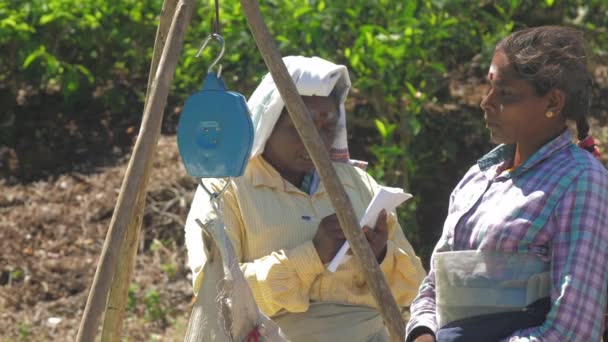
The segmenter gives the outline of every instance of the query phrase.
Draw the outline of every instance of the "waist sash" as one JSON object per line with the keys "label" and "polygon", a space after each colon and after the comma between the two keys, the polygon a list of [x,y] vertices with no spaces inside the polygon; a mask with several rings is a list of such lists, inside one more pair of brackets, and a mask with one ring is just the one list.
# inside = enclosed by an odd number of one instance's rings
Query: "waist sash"
{"label": "waist sash", "polygon": [[435,272],[437,316],[439,328],[453,321],[483,315],[524,310],[529,305],[541,298],[550,296],[550,280],[549,263],[542,260],[533,254],[523,253],[492,252],[482,251],[455,251],[438,253],[434,256],[433,263]]}

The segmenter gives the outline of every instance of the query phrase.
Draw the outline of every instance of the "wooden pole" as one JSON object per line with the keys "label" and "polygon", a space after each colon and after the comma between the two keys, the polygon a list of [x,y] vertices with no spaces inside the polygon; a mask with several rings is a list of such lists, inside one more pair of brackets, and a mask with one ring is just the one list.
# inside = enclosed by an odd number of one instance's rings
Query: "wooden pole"
{"label": "wooden pole", "polygon": [[135,212],[137,199],[145,197],[147,177],[150,171],[162,121],[163,113],[166,103],[170,85],[172,81],[187,25],[190,20],[194,6],[194,0],[181,0],[176,8],[167,38],[168,43],[164,47],[154,79],[150,88],[150,100],[145,106],[141,127],[125,176],[96,271],[80,325],[76,341],[83,342],[94,341],[98,329],[99,319],[106,306],[111,281],[114,277],[118,261],[120,246],[126,235],[126,228],[134,215],[143,215],[143,212]]}
{"label": "wooden pole", "polygon": [[266,26],[256,0],[240,0],[247,21],[260,52],[287,107],[290,116],[313,162],[326,189],[337,214],[341,226],[360,265],[381,314],[389,330],[392,341],[404,341],[405,329],[400,311],[393,297],[392,293],[368,243],[361,231],[349,199],[331,163],[329,156],[301,98]]}
{"label": "wooden pole", "polygon": [[[134,269],[145,206],[146,195],[147,191],[138,193],[132,215],[126,229],[126,236],[120,246],[118,259],[122,262],[115,272],[112,283],[102,325],[101,342],[108,342],[120,341],[128,292]],[[162,8],[154,45],[154,49],[148,79],[146,96],[144,104],[148,103],[152,83],[156,74],[161,56],[175,11],[178,0],[164,0]],[[144,171],[142,188],[147,189],[151,167]]]}

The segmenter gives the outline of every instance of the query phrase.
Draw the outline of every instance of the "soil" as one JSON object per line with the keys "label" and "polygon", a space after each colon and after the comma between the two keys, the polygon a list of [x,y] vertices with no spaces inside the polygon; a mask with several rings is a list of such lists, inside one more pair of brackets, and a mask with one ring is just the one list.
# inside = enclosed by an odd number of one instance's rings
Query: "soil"
{"label": "soil", "polygon": [[[128,158],[127,154],[117,166],[99,169],[89,174],[70,172],[55,177],[26,184],[8,185],[0,182],[0,341],[74,341],[97,263],[118,195]],[[175,329],[183,328],[189,313],[192,294],[184,247],[183,225],[196,183],[186,173],[177,151],[175,136],[161,136],[150,180],[142,233],[129,299],[123,335],[134,341],[151,340],[183,340],[183,336],[170,336]]]}

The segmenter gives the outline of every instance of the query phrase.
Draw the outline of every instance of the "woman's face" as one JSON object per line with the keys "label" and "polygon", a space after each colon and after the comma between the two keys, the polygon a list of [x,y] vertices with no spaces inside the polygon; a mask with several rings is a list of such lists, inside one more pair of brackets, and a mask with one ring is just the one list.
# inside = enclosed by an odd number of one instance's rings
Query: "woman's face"
{"label": "woman's face", "polygon": [[515,72],[504,53],[497,51],[493,58],[487,78],[490,84],[490,90],[483,99],[480,105],[484,112],[485,125],[490,131],[492,142],[497,143],[513,144],[533,140],[540,135],[545,135],[550,122],[545,114],[549,105],[549,96],[538,96],[530,83],[515,77]]}
{"label": "woman's face", "polygon": [[[314,169],[313,161],[310,158],[298,133],[288,114],[284,111],[275,125],[272,133],[265,145],[263,156],[282,176],[293,184],[298,185],[304,175]],[[321,137],[325,146],[329,150],[335,138],[339,114],[339,109],[338,104],[332,97],[306,96],[301,96]]]}

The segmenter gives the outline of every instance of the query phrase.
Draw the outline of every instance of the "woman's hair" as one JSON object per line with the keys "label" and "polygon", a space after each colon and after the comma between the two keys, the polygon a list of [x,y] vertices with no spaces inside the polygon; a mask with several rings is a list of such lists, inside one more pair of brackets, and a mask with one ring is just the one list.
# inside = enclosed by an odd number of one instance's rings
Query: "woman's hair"
{"label": "woman's hair", "polygon": [[[551,89],[556,88],[564,92],[565,96],[565,104],[562,112],[563,118],[575,121],[579,140],[584,140],[589,135],[589,127],[586,117],[590,109],[592,80],[591,75],[588,70],[583,35],[581,31],[559,26],[542,26],[521,30],[513,33],[497,44],[496,50],[504,53],[513,67],[518,77],[529,82],[540,96],[547,94]],[[595,146],[591,146],[588,150],[592,152]]]}

